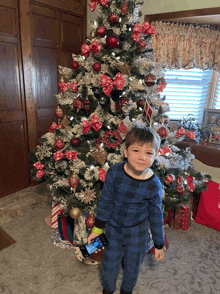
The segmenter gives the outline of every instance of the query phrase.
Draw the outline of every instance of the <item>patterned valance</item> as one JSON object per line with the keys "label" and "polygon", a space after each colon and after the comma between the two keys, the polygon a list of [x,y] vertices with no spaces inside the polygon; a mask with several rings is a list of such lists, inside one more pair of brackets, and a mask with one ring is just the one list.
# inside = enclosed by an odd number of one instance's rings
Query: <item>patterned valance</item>
{"label": "patterned valance", "polygon": [[152,40],[151,44],[155,51],[156,61],[162,64],[168,69],[181,68],[187,69],[197,67],[195,68],[220,70],[220,27],[206,26],[188,24],[172,23],[160,22],[152,22],[151,25],[153,25],[155,29],[155,35],[152,35]]}

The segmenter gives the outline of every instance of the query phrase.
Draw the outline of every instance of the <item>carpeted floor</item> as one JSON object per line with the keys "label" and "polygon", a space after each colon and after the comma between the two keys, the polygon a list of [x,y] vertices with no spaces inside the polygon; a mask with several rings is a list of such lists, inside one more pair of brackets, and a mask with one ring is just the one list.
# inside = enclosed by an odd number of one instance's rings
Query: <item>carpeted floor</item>
{"label": "carpeted floor", "polygon": [[[0,252],[0,293],[9,294],[56,294],[60,293],[71,294],[98,294],[102,288],[101,285],[99,271],[99,265],[87,265],[83,264],[76,258],[74,249],[62,249],[53,245],[51,241],[51,237],[53,230],[46,224],[44,219],[51,211],[45,200],[42,204],[34,207],[20,216],[15,217],[1,225],[2,229],[6,231],[12,238],[16,240],[15,244],[5,249]],[[146,255],[141,270],[138,281],[132,294],[220,294],[220,232],[210,228],[197,224],[193,220],[192,225],[188,231],[177,230],[175,231],[168,227],[165,230],[170,246],[162,263],[154,261],[153,255]],[[123,270],[121,269],[118,277],[116,294],[120,294],[119,290],[123,275]]]}

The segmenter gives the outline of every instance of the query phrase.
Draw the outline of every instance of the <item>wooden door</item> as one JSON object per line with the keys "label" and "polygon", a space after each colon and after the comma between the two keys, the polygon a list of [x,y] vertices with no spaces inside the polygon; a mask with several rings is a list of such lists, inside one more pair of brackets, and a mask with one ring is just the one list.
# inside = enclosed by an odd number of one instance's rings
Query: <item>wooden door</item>
{"label": "wooden door", "polygon": [[27,187],[34,183],[30,179],[30,168],[28,152],[38,144],[38,139],[49,130],[51,123],[57,119],[53,115],[57,105],[55,95],[59,92],[58,85],[59,75],[57,70],[59,65],[71,67],[73,53],[77,54],[81,53],[81,46],[86,34],[86,0],[39,0],[35,1],[19,0],[0,0],[0,70],[1,74],[0,81],[0,197],[4,196]]}
{"label": "wooden door", "polygon": [[4,196],[21,189],[28,187],[30,182],[29,177],[28,149],[27,125],[24,93],[24,89],[22,65],[21,59],[20,40],[18,13],[18,5],[17,0],[0,0],[0,70],[1,74],[0,79],[0,197]]}
{"label": "wooden door", "polygon": [[58,122],[54,115],[57,105],[57,101],[54,95],[58,93],[58,82],[60,78],[58,71],[58,65],[69,67],[71,67],[72,59],[72,53],[80,54],[85,34],[84,28],[85,26],[85,15],[75,15],[69,12],[63,11],[55,7],[52,7],[42,3],[30,2],[31,22],[31,31],[33,46],[33,80],[34,98],[36,102],[36,118],[37,140],[43,135],[48,132],[53,121]]}

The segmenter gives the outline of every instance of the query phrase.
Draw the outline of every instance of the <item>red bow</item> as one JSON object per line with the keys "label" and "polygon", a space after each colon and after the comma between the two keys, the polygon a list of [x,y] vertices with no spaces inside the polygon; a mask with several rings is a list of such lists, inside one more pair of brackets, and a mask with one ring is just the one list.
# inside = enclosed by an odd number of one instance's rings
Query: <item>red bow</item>
{"label": "red bow", "polygon": [[178,137],[178,138],[184,135],[185,135],[189,138],[195,140],[195,132],[191,131],[185,132],[185,129],[182,127],[180,127],[180,129],[176,131],[176,137]]}
{"label": "red bow", "polygon": [[163,148],[159,148],[158,153],[158,155],[163,155],[164,154],[171,153],[170,147],[169,149],[167,146],[163,146]]}
{"label": "red bow", "polygon": [[43,169],[45,165],[43,164],[39,161],[33,164],[33,166],[39,170]]}
{"label": "red bow", "polygon": [[107,5],[108,1],[109,0],[91,0],[92,3],[90,4],[89,5],[90,8],[92,13],[94,11],[98,3],[100,3],[106,7],[110,7]]}
{"label": "red bow", "polygon": [[80,83],[74,83],[70,84],[63,82],[59,82],[59,84],[58,84],[62,92],[66,92],[67,90],[71,88],[73,91],[73,92],[77,92],[78,90],[78,88],[76,86]]}
{"label": "red bow", "polygon": [[118,88],[116,89],[122,90],[124,85],[124,81],[123,77],[121,73],[117,73],[114,81],[109,77],[106,75],[103,74],[101,75],[100,84],[105,87],[103,87],[103,90],[106,95],[109,96],[114,86],[114,85]]}
{"label": "red bow", "polygon": [[54,156],[56,162],[61,160],[64,157],[62,156],[66,156],[67,159],[72,160],[72,159],[75,160],[77,159],[77,152],[69,151],[67,151],[63,154],[62,152],[58,151],[52,155]]}
{"label": "red bow", "polygon": [[125,126],[123,121],[122,121],[119,126],[118,130],[119,134],[121,132],[124,134],[122,135],[126,135],[127,127]]}
{"label": "red bow", "polygon": [[99,118],[97,114],[94,114],[91,119],[90,122],[89,122],[85,120],[82,121],[83,125],[83,133],[88,133],[90,129],[91,125],[92,125],[95,131],[98,131],[102,126],[102,122],[99,121]]}
{"label": "red bow", "polygon": [[134,25],[133,29],[133,33],[132,38],[137,42],[138,42],[140,38],[142,33],[147,34],[155,34],[155,30],[153,26],[148,24],[146,21],[145,21],[142,26],[138,23]]}
{"label": "red bow", "polygon": [[45,165],[43,164],[39,161],[33,164],[33,166],[39,170],[37,171],[36,175],[39,180],[44,174],[44,173],[43,169]]}
{"label": "red bow", "polygon": [[61,129],[62,125],[61,127],[61,124],[58,124],[58,125],[54,122],[53,122],[49,130],[51,132],[55,131],[55,129]]}
{"label": "red bow", "polygon": [[89,56],[91,49],[94,53],[95,54],[99,53],[99,52],[102,48],[102,44],[98,44],[98,40],[97,39],[93,41],[90,46],[86,44],[86,42],[83,44],[81,48],[83,56],[88,57],[89,57]]}

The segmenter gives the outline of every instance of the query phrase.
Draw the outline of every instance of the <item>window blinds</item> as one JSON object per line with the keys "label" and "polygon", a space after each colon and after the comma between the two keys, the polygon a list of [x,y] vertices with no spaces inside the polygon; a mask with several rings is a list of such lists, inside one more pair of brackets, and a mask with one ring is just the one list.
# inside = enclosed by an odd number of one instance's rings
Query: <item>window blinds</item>
{"label": "window blinds", "polygon": [[211,70],[203,70],[194,68],[196,69],[183,70],[183,69],[170,70],[166,70],[165,74],[165,78],[167,85],[163,93],[166,97],[166,102],[170,105],[170,110],[167,114],[170,119],[176,119],[178,120],[184,117],[186,118],[188,114],[192,114],[195,118],[197,123],[201,123],[202,121],[204,108],[206,107],[206,102],[208,95],[209,87],[211,76]]}
{"label": "window blinds", "polygon": [[215,95],[213,106],[213,108],[218,109],[220,109],[220,75],[219,73],[218,78],[217,85]]}

